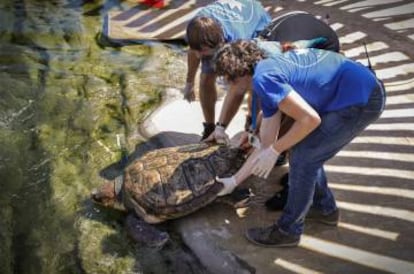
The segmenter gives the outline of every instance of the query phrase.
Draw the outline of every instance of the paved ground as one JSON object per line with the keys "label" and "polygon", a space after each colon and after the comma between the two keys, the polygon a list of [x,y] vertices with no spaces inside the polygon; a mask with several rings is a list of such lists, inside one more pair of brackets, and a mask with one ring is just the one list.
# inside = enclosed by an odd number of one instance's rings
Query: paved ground
{"label": "paved ground", "polygon": [[[280,188],[278,181],[289,167],[276,168],[268,181],[251,178],[245,183],[252,188],[256,195],[252,204],[247,212],[236,214],[231,207],[221,204],[213,205],[174,223],[188,246],[199,256],[200,260],[213,273],[385,273],[414,273],[414,76],[414,57],[413,44],[414,36],[413,1],[369,1],[322,1],[279,1],[283,10],[305,10],[324,16],[329,13],[331,26],[339,33],[344,55],[367,63],[362,43],[365,42],[370,53],[370,59],[379,77],[385,81],[388,96],[387,107],[380,119],[327,164],[329,182],[336,196],[341,213],[341,221],[338,228],[331,228],[316,224],[308,224],[299,248],[287,249],[275,249],[259,247],[248,243],[244,238],[244,230],[250,226],[271,224],[281,212],[266,212],[262,202]],[[148,119],[144,126],[149,133],[165,137],[165,143],[170,145],[198,141],[201,130],[202,115],[198,102],[189,104],[180,99],[179,91],[169,90],[170,99]],[[232,135],[242,128],[244,121],[244,111],[240,112],[227,131]],[[221,108],[221,100],[216,109]]]}

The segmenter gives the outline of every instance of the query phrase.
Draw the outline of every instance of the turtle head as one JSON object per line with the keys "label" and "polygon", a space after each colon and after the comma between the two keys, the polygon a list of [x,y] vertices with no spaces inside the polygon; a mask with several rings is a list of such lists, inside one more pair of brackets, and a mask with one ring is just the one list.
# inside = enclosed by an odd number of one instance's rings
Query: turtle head
{"label": "turtle head", "polygon": [[117,201],[117,197],[115,189],[115,181],[104,181],[106,182],[99,187],[100,188],[94,189],[92,190],[91,195],[91,199],[96,203],[102,205],[106,207],[114,207]]}

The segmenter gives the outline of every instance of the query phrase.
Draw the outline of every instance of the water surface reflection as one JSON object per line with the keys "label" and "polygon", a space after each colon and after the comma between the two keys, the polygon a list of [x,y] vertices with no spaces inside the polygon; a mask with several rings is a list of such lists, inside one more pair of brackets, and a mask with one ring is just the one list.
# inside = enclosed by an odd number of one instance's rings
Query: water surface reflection
{"label": "water surface reflection", "polygon": [[0,205],[0,273],[111,273],[122,271],[139,271],[143,267],[131,253],[133,249],[126,241],[122,233],[107,239],[107,247],[94,246],[98,239],[120,230],[118,223],[121,217],[112,219],[104,214],[99,215],[100,223],[90,217],[99,210],[85,200],[90,190],[99,183],[99,170],[119,160],[120,150],[116,143],[116,134],[127,136],[127,148],[130,152],[143,138],[137,131],[137,127],[149,110],[158,104],[165,86],[175,86],[182,81],[184,62],[179,48],[166,47],[159,44],[139,44],[121,48],[108,47],[98,43],[103,13],[109,9],[122,7],[123,1],[5,0],[0,3],[0,173],[1,180]]}

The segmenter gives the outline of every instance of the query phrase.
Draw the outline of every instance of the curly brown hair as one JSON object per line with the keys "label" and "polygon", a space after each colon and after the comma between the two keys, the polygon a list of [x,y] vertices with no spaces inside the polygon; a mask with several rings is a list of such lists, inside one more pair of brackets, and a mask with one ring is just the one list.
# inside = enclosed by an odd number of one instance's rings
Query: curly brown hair
{"label": "curly brown hair", "polygon": [[242,40],[238,40],[227,44],[220,48],[216,53],[213,59],[215,67],[215,73],[219,76],[224,76],[227,80],[231,82],[235,80],[236,78],[241,77],[248,75],[253,75],[255,65],[261,60],[265,58],[264,52],[258,47],[256,43],[252,41]]}
{"label": "curly brown hair", "polygon": [[189,22],[186,29],[186,38],[189,45],[191,49],[200,51],[202,47],[215,48],[223,43],[224,43],[224,34],[221,26],[218,22],[211,18],[207,17],[196,17]]}

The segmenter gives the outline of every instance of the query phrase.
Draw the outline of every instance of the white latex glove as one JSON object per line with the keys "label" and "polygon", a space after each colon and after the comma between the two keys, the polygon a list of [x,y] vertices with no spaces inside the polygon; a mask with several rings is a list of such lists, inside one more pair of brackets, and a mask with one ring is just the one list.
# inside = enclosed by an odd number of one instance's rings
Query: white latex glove
{"label": "white latex glove", "polygon": [[216,195],[221,196],[227,195],[233,192],[233,190],[237,187],[236,180],[234,176],[229,177],[223,178],[216,177],[216,181],[221,182],[224,186],[222,190]]}
{"label": "white latex glove", "polygon": [[230,144],[230,140],[228,135],[225,132],[225,128],[222,126],[217,125],[216,124],[215,129],[207,138],[202,141],[205,142],[214,142],[214,141],[219,144]]}
{"label": "white latex glove", "polygon": [[222,126],[218,125],[217,124],[213,133],[214,137],[217,143],[222,144],[229,144],[230,142],[229,136],[225,133],[225,128]]}
{"label": "white latex glove", "polygon": [[274,166],[280,153],[279,153],[274,149],[272,145],[267,148],[263,149],[256,157],[254,160],[252,169],[252,173],[256,175],[265,179],[267,178]]}
{"label": "white latex glove", "polygon": [[187,82],[182,92],[184,96],[184,99],[188,101],[190,103],[195,100],[194,83],[190,82]]}

